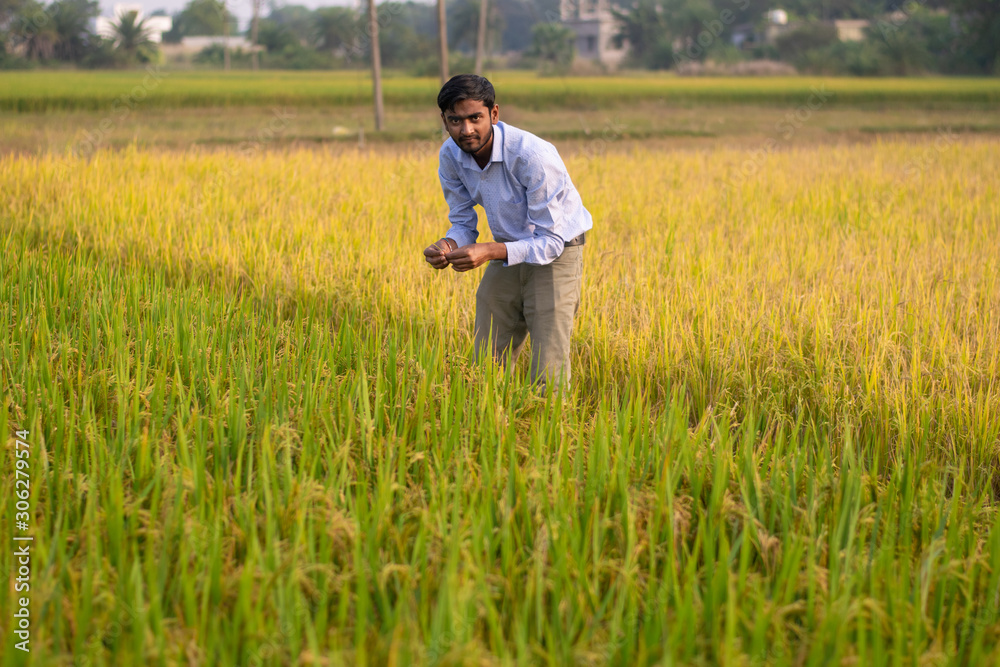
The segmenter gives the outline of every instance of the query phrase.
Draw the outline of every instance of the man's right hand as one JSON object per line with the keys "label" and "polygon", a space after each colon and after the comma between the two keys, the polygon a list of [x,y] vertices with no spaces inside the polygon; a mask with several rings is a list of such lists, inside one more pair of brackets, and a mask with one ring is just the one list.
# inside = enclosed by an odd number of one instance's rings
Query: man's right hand
{"label": "man's right hand", "polygon": [[446,257],[446,254],[456,249],[458,244],[447,238],[443,238],[424,249],[424,255],[427,262],[435,269],[444,269],[449,265],[449,261]]}

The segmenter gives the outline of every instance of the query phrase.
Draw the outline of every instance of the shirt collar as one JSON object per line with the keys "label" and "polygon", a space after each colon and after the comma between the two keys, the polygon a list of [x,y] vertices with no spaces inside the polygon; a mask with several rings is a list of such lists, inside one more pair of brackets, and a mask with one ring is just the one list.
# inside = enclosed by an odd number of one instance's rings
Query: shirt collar
{"label": "shirt collar", "polygon": [[[503,123],[499,121],[491,127],[493,127],[493,143],[491,149],[491,157],[490,162],[503,162],[503,140],[504,136]],[[471,154],[462,151],[462,163],[465,168],[482,171]]]}

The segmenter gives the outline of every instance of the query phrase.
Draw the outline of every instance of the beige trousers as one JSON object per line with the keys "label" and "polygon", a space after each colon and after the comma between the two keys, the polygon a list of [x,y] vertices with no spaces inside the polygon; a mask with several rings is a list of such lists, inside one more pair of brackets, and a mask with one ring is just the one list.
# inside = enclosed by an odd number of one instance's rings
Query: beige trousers
{"label": "beige trousers", "polygon": [[583,246],[567,247],[559,258],[547,265],[520,264],[504,268],[502,260],[493,260],[487,266],[477,292],[475,326],[476,354],[483,355],[488,352],[501,364],[513,364],[522,350],[529,334],[531,338],[532,357],[530,368],[531,380],[543,387],[547,381],[554,381],[557,386],[568,387],[571,378],[570,359],[570,342],[574,319],[579,308],[582,277]]}

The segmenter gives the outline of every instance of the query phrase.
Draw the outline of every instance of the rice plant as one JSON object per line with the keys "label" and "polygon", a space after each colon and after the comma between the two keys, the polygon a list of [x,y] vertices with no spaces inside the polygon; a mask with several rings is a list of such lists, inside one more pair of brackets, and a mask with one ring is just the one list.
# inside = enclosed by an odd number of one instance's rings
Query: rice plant
{"label": "rice plant", "polygon": [[[1000,525],[995,512],[1000,399],[999,172],[997,142],[982,138],[941,146],[927,140],[773,151],[762,158],[746,151],[651,152],[636,144],[603,153],[567,155],[567,166],[596,222],[586,248],[584,299],[575,334],[575,384],[567,397],[537,395],[518,366],[511,374],[470,363],[474,276],[431,271],[420,252],[447,224],[431,151],[394,156],[341,150],[187,153],[97,150],[89,159],[50,155],[0,157],[0,208],[3,431],[31,430],[34,545],[32,656],[36,664],[776,664],[988,664],[1000,658]],[[0,592],[5,638],[14,592],[6,586]],[[13,510],[7,502],[2,526],[6,543]],[[4,549],[0,569],[11,574],[14,557]],[[0,484],[11,498],[14,481],[5,473]],[[2,664],[20,664],[6,645]]]}

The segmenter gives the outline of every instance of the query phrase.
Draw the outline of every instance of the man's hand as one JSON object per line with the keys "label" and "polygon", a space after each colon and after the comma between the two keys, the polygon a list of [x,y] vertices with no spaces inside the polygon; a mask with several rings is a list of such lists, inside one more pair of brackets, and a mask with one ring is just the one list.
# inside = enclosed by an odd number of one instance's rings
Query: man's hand
{"label": "man's hand", "polygon": [[506,260],[507,256],[506,246],[502,243],[488,243],[478,244],[474,243],[445,254],[446,261],[451,263],[453,270],[461,272],[472,270],[493,259],[501,259]]}
{"label": "man's hand", "polygon": [[424,250],[424,255],[427,262],[434,268],[439,270],[447,267],[449,263],[446,254],[457,249],[457,243],[450,239],[446,238],[442,238]]}

